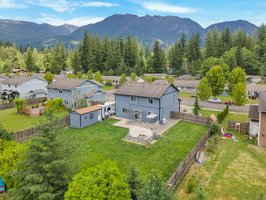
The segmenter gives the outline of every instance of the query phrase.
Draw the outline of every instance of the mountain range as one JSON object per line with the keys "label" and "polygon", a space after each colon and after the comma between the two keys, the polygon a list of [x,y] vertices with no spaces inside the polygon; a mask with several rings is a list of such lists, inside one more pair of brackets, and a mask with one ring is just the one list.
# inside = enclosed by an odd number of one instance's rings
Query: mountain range
{"label": "mountain range", "polygon": [[198,23],[188,18],[183,18],[175,16],[151,16],[147,15],[142,17],[130,14],[116,14],[94,24],[90,24],[80,27],[72,25],[66,24],[59,26],[53,26],[49,24],[39,24],[31,22],[14,20],[0,19],[0,41],[6,41],[13,42],[19,45],[31,45],[35,47],[52,46],[58,41],[62,41],[69,46],[75,46],[83,38],[85,30],[89,33],[99,35],[100,37],[107,36],[111,38],[122,35],[123,36],[130,34],[134,37],[136,37],[145,44],[151,45],[155,40],[159,40],[163,44],[167,45],[175,42],[179,39],[183,32],[189,37],[194,33],[199,33],[203,39],[207,31],[217,27],[218,31],[221,31],[227,27],[233,32],[239,29],[242,29],[249,34],[254,33],[258,27],[250,22],[242,20],[222,22],[211,25],[205,29]]}

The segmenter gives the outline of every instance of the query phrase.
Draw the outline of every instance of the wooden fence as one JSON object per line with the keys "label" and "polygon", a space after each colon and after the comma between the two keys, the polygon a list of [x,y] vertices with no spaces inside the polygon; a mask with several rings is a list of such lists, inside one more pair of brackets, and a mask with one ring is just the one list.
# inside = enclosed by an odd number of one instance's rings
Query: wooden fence
{"label": "wooden fence", "polygon": [[174,189],[175,187],[179,182],[185,173],[189,168],[194,161],[195,161],[197,152],[199,152],[204,146],[211,134],[210,130],[209,129],[206,133],[198,143],[193,149],[179,165],[178,167],[167,182],[168,186],[170,189]]}
{"label": "wooden fence", "polygon": [[[32,99],[28,99],[26,103],[27,106],[30,106],[45,102],[47,99],[46,97],[42,97],[40,98]],[[10,103],[0,104],[0,110],[4,110],[12,108],[16,107],[15,106],[14,102],[8,102]]]}
{"label": "wooden fence", "polygon": [[235,130],[243,133],[247,133],[248,135],[249,131],[249,122],[240,122],[232,121],[228,121],[228,129],[231,130]]}
{"label": "wooden fence", "polygon": [[209,126],[211,123],[212,122],[210,118],[208,117],[198,116],[193,114],[189,114],[180,112],[171,112],[170,116],[172,117],[170,118],[177,119],[181,119],[185,121],[193,122],[197,124],[205,125]]}
{"label": "wooden fence", "polygon": [[[35,135],[36,135],[37,131],[37,129],[35,126],[34,128],[30,128],[25,130],[19,131],[13,134],[13,139],[17,142],[21,142],[26,140],[30,138]],[[70,118],[68,115],[67,117],[57,120],[53,126],[57,127],[64,126],[68,126],[70,123]]]}

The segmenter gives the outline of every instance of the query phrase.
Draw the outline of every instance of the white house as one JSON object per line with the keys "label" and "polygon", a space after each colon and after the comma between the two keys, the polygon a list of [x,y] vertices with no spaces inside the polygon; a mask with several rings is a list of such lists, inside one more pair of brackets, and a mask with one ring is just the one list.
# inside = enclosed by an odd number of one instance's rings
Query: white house
{"label": "white house", "polygon": [[16,97],[24,98],[29,99],[35,98],[44,97],[47,95],[47,87],[48,83],[46,80],[39,77],[31,76],[23,75],[25,76],[14,76],[10,78],[9,78],[2,82],[2,90],[1,95],[3,99],[13,99]]}

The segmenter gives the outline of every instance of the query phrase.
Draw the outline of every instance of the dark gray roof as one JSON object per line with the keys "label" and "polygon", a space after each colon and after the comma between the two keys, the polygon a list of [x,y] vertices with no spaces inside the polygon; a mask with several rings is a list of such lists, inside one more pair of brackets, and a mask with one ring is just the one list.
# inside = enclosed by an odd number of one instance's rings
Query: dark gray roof
{"label": "dark gray roof", "polygon": [[259,97],[259,111],[262,112],[266,112],[266,90],[264,90],[260,92]]}
{"label": "dark gray roof", "polygon": [[189,80],[179,79],[175,79],[174,81],[174,85],[177,87],[190,87],[197,88],[199,83],[199,81],[197,80]]}
{"label": "dark gray roof", "polygon": [[247,84],[247,91],[255,92],[259,92],[266,89],[266,86],[262,85],[258,85],[258,84],[253,83],[251,84]]}
{"label": "dark gray roof", "polygon": [[[147,82],[142,83],[134,82],[124,84],[123,86],[114,92],[114,94],[132,96],[138,96],[156,98],[160,98],[166,91],[171,85],[166,81],[164,80],[157,80],[152,83],[145,83]],[[172,85],[177,91],[179,90]]]}
{"label": "dark gray roof", "polygon": [[91,82],[99,86],[101,86],[103,85],[98,82],[94,80],[79,79],[73,78],[62,78],[60,79],[59,79],[48,85],[48,88],[56,89],[71,90],[77,87],[78,87],[87,81]]}
{"label": "dark gray roof", "polygon": [[249,117],[250,119],[259,120],[259,116],[258,105],[250,105],[249,108]]}
{"label": "dark gray roof", "polygon": [[22,76],[14,76],[10,78],[9,78],[2,82],[4,84],[18,85],[25,82],[30,80],[34,78],[42,80],[46,82],[47,82],[47,81],[39,77],[31,76],[24,75]]}

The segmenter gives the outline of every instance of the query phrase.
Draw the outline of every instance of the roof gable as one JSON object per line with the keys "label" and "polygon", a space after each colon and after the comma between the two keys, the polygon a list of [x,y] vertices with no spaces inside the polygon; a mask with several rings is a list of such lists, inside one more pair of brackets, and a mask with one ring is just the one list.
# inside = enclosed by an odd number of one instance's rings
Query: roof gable
{"label": "roof gable", "polygon": [[171,85],[166,81],[162,80],[157,80],[159,81],[155,81],[152,83],[145,83],[147,82],[141,83],[127,83],[117,90],[116,90],[114,94],[118,95],[137,96],[155,98],[159,98],[163,96],[166,92],[169,87],[172,86],[177,92],[178,90],[175,86]]}
{"label": "roof gable", "polygon": [[45,79],[39,77],[31,76],[23,75],[25,76],[14,76],[3,81],[2,83],[4,84],[19,85],[33,79],[36,79],[47,82]]}

